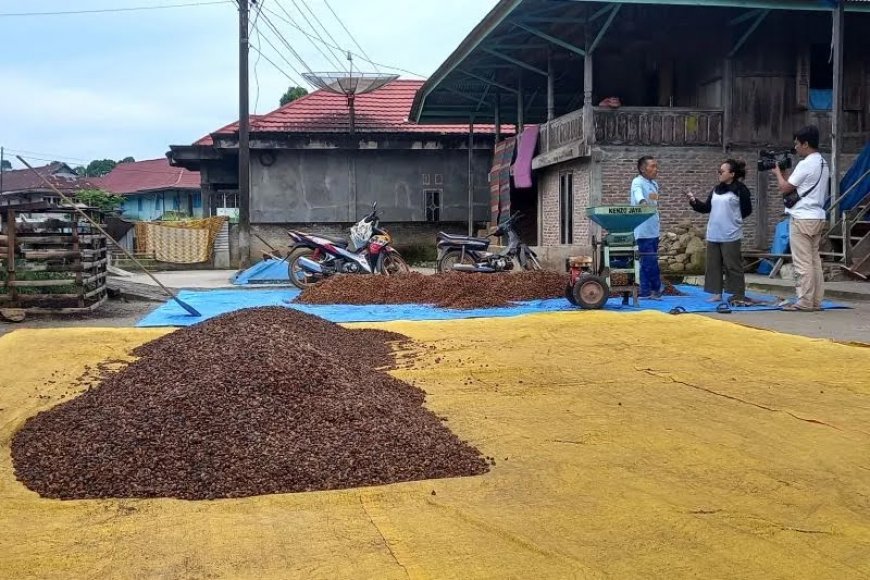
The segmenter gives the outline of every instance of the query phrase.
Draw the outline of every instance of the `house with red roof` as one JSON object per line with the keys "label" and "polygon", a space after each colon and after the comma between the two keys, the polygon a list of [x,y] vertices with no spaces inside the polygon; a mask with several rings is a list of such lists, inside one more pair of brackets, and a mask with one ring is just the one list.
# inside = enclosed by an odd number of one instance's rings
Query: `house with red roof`
{"label": "house with red roof", "polygon": [[4,170],[0,182],[0,207],[10,207],[18,209],[43,209],[64,204],[59,196],[43,181],[43,177],[50,183],[66,195],[73,196],[78,191],[97,187],[93,179],[79,176],[69,165],[59,162],[53,162],[47,165],[34,168],[38,176],[31,169]]}
{"label": "house with red roof", "polygon": [[100,178],[94,180],[103,190],[123,197],[122,214],[125,219],[144,221],[158,220],[170,213],[175,216],[194,217],[202,217],[202,199],[199,173],[180,167],[173,167],[166,158],[118,164],[111,172]]}
{"label": "house with red roof", "polygon": [[[489,218],[489,177],[497,128],[493,125],[475,126],[470,139],[469,124],[420,125],[408,119],[411,107],[422,80],[396,80],[373,92],[355,97],[354,134],[350,132],[349,110],[345,96],[318,90],[267,114],[251,116],[251,190],[250,211],[252,231],[276,247],[285,246],[287,227],[312,228],[339,234],[369,211],[373,202],[377,202],[383,221],[395,236],[399,246],[416,243],[433,245],[436,230],[466,232],[469,209],[469,172],[472,176],[472,219],[483,224]],[[173,145],[167,155],[172,165],[200,172],[204,215],[213,215],[237,205],[238,177],[238,123],[233,123],[221,128],[190,145]]]}

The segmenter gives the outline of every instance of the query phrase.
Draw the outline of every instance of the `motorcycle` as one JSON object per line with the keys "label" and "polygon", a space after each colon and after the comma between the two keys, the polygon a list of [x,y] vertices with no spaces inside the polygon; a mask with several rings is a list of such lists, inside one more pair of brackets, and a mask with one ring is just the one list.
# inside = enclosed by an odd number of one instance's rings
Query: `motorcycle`
{"label": "motorcycle", "polygon": [[372,211],[350,228],[349,239],[323,234],[313,234],[292,230],[287,233],[293,242],[288,262],[289,278],[296,287],[304,289],[326,278],[336,274],[373,274],[396,275],[410,272],[410,268],[398,252],[392,246],[392,236],[384,229],[380,227],[376,201],[372,206]]}
{"label": "motorcycle", "polygon": [[[523,270],[532,271],[542,269],[536,255],[526,244],[522,243],[513,225],[523,216],[517,212],[499,225],[492,233],[485,237],[477,237],[448,234],[440,231],[437,236],[438,260],[436,266],[436,272],[447,272],[452,271],[486,273],[503,272],[513,270],[516,262]],[[495,253],[487,251],[490,245],[491,238],[506,236],[509,243],[505,249]]]}

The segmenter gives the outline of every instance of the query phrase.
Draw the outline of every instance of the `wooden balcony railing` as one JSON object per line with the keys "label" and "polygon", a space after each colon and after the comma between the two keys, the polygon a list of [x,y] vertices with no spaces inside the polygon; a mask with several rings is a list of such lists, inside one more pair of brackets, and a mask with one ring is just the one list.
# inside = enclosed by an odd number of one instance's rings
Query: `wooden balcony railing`
{"label": "wooden balcony railing", "polygon": [[556,118],[551,121],[540,126],[539,143],[539,153],[544,154],[548,153],[566,145],[583,142],[583,111],[580,109]]}
{"label": "wooden balcony railing", "polygon": [[708,110],[673,108],[623,107],[618,109],[596,108],[594,112],[594,121],[596,142],[601,145],[650,145],[673,146],[721,146],[723,138],[723,112],[719,110]]}

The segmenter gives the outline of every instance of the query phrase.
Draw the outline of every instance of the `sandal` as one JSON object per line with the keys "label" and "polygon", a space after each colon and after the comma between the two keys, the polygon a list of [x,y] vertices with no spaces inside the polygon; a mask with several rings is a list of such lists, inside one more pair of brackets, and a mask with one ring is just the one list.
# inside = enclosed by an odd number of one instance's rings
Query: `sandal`
{"label": "sandal", "polygon": [[729,314],[733,312],[728,304],[729,303],[724,302],[720,304],[716,307],[716,312],[722,314]]}
{"label": "sandal", "polygon": [[732,307],[749,307],[754,305],[755,303],[748,299],[732,299],[727,302]]}
{"label": "sandal", "polygon": [[684,307],[680,306],[675,306],[677,307],[672,308],[668,313],[672,315],[677,315],[687,313],[687,311]]}
{"label": "sandal", "polygon": [[811,308],[800,307],[795,304],[789,304],[782,307],[781,310],[791,312],[813,312],[817,309]]}

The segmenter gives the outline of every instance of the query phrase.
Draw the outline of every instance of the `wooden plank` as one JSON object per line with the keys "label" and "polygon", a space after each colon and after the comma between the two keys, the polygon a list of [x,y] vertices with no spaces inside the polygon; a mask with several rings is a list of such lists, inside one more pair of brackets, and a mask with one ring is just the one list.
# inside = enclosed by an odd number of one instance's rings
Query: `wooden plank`
{"label": "wooden plank", "polygon": [[27,259],[50,259],[73,258],[79,258],[83,255],[81,251],[65,250],[36,250],[32,251],[25,251],[23,256]]}
{"label": "wooden plank", "polygon": [[72,277],[67,279],[41,280],[22,280],[8,281],[7,284],[12,287],[47,287],[66,286],[75,285],[75,281]]}
{"label": "wooden plank", "polygon": [[83,287],[98,281],[106,278],[107,274],[106,272],[101,272],[101,273],[94,275],[88,277],[83,279],[82,284]]}
{"label": "wooden plank", "polygon": [[25,309],[28,314],[72,314],[92,312],[101,306],[107,300],[107,296],[104,296],[103,298],[91,305],[83,308],[45,308],[39,307],[27,308]]}
{"label": "wooden plank", "polygon": [[781,269],[784,264],[784,258],[780,257],[776,262],[769,275],[769,278],[772,279],[776,277],[779,273]]}
{"label": "wooden plank", "polygon": [[104,285],[102,285],[97,288],[88,292],[83,295],[84,299],[88,299],[93,297],[99,294],[107,291],[107,287]]}
{"label": "wooden plank", "polygon": [[16,240],[15,242],[16,230],[15,211],[10,209],[7,213],[7,244],[6,264],[7,272],[7,283],[9,298],[13,303],[16,301],[17,292],[14,284],[16,279],[15,272],[15,250]]}
{"label": "wooden plank", "polygon": [[[53,245],[51,244],[64,245],[71,245],[74,241],[74,236],[70,235],[34,235],[22,234],[17,236],[18,243],[40,244]],[[88,234],[79,236],[79,242],[84,243],[90,243],[103,237],[104,236]],[[5,236],[0,235],[0,242],[5,242]]]}

